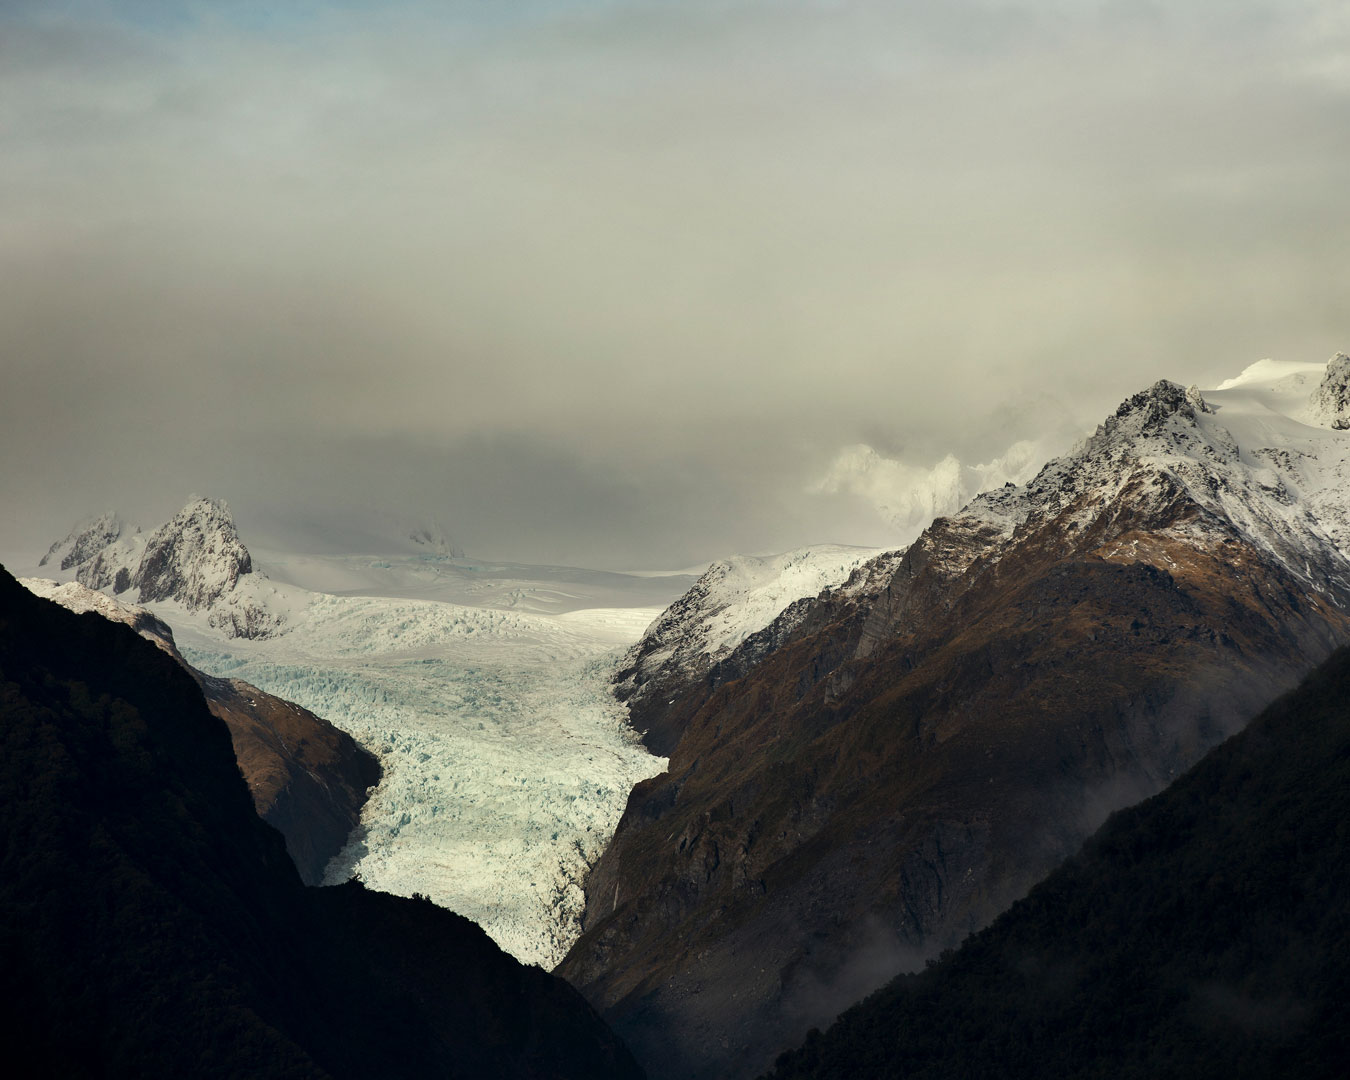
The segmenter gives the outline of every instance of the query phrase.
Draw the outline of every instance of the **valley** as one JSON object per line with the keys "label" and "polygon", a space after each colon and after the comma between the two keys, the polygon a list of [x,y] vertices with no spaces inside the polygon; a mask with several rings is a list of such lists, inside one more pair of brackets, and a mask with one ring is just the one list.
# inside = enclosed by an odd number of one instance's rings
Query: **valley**
{"label": "valley", "polygon": [[[250,554],[223,503],[198,498],[146,540],[106,514],[51,547],[47,560],[66,577],[135,599],[170,626],[183,658],[211,679],[238,679],[329,719],[377,758],[382,772],[349,839],[321,876],[330,887],[354,878],[382,892],[425,897],[476,922],[515,959],[563,974],[598,1008],[656,1080],[753,1076],[806,1030],[987,924],[1076,850],[1111,812],[1160,791],[1350,637],[1350,357],[1319,365],[1260,362],[1212,392],[1161,381],[1129,398],[1089,437],[1027,482],[986,491],[897,551],[831,546],[716,561],[701,573],[622,573],[485,562],[416,536],[366,555]],[[50,596],[82,586],[31,583]]]}
{"label": "valley", "polygon": [[322,596],[276,640],[223,642],[206,632],[180,632],[180,643],[192,663],[214,674],[242,678],[326,716],[377,755],[384,773],[347,848],[328,869],[329,884],[357,875],[371,887],[405,896],[418,892],[482,925],[512,956],[550,969],[577,935],[583,900],[580,883],[611,835],[633,784],[663,769],[665,761],[646,752],[608,692],[608,674],[627,643],[637,638],[656,612],[650,609],[581,609],[555,617],[458,606],[436,602]]}
{"label": "valley", "polygon": [[40,1080],[1146,1080],[1340,1080],[1350,1059],[1350,218],[1350,8],[1343,0],[822,2],[531,0],[513,4],[15,1],[0,13],[0,1030],[7,1075]]}

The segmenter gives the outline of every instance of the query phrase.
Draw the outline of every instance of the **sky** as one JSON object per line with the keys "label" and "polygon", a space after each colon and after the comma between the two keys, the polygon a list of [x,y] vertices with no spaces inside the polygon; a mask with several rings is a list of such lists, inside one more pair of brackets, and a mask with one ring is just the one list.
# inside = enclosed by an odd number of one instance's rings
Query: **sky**
{"label": "sky", "polygon": [[111,508],[152,528],[196,492],[228,500],[246,540],[339,551],[384,522],[440,521],[458,546],[480,556],[603,567],[683,567],[736,551],[768,553],[818,541],[889,545],[914,528],[915,492],[1061,452],[1130,394],[1160,378],[1211,387],[1261,357],[1320,361],[1350,346],[1350,9],[1340,0],[1029,0],[776,0],[560,0],[302,3],[0,0],[0,556],[36,555],[84,515]]}

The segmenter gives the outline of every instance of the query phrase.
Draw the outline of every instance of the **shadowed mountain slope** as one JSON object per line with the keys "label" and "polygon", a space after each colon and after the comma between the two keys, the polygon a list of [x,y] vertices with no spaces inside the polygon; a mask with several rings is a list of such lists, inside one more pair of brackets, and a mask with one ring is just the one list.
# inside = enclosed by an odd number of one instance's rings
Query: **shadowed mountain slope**
{"label": "shadowed mountain slope", "polygon": [[0,1035],[13,1076],[513,1077],[638,1077],[642,1072],[581,998],[562,981],[510,959],[470,922],[429,903],[368,892],[355,883],[332,889],[304,888],[277,832],[257,818],[223,724],[208,711],[196,683],[171,658],[129,629],[93,614],[76,615],[30,593],[0,571],[0,998]]}
{"label": "shadowed mountain slope", "polygon": [[381,769],[376,757],[324,718],[241,680],[209,676],[187,663],[178,651],[171,628],[147,609],[121,602],[73,581],[62,584],[40,579],[22,579],[26,588],[75,612],[94,611],[113,621],[127,625],[171,655],[197,682],[211,711],[228,726],[237,762],[250,789],[258,815],[280,831],[305,884],[321,884],[328,861],[340,851],[358,822],[369,789],[380,781]]}
{"label": "shadowed mountain slope", "polygon": [[991,925],[927,972],[900,977],[779,1060],[772,1080],[865,1080],[872,1077],[952,1078],[1127,1077],[1340,1077],[1350,1056],[1350,828],[1350,651],[1341,650],[1301,685],[1158,796],[1113,816],[1082,850]]}

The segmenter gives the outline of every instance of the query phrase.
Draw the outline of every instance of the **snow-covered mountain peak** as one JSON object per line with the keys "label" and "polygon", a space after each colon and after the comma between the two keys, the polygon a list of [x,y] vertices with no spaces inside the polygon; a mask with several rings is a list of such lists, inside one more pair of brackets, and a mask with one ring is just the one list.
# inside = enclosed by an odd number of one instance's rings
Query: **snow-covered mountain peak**
{"label": "snow-covered mountain peak", "polygon": [[1242,388],[1260,388],[1269,389],[1279,383],[1289,380],[1291,376],[1312,375],[1320,376],[1327,365],[1321,363],[1279,360],[1267,358],[1257,361],[1246,367],[1238,376],[1225,380],[1216,387],[1216,391],[1225,391]]}
{"label": "snow-covered mountain peak", "polygon": [[1133,529],[1161,530],[1208,543],[1232,534],[1263,550],[1313,590],[1350,594],[1350,431],[1335,424],[1350,397],[1350,360],[1340,355],[1327,364],[1257,362],[1216,390],[1202,392],[1162,380],[1128,399],[1071,453],[1048,463],[1026,486],[981,494],[953,518],[979,539],[968,555],[997,558],[997,547],[1020,534],[1054,524],[1054,533],[1071,547],[1100,542]]}
{"label": "snow-covered mountain peak", "polygon": [[110,544],[120,539],[127,526],[115,511],[108,511],[78,523],[64,539],[54,542],[39,561],[38,566],[58,565],[61,571],[69,570],[90,559]]}
{"label": "snow-covered mountain peak", "polygon": [[877,550],[824,544],[769,556],[738,555],[713,562],[684,596],[667,608],[626,656],[621,667],[616,693],[624,700],[640,693],[644,684],[706,671],[752,635],[768,626],[795,601],[850,581],[852,574],[882,553]]}
{"label": "snow-covered mountain peak", "polygon": [[228,505],[223,501],[194,495],[174,517],[147,536],[138,529],[130,531],[116,514],[106,514],[77,526],[67,538],[51,547],[41,566],[61,555],[60,570],[87,588],[117,595],[131,594],[138,603],[174,602],[187,612],[208,611],[208,622],[235,636],[262,636],[277,631],[285,615],[268,609],[261,584],[253,572],[252,560],[235,527]]}
{"label": "snow-covered mountain peak", "polygon": [[134,582],[140,586],[140,602],[176,599],[190,611],[209,606],[235,587],[241,577],[252,572],[251,556],[239,537],[227,504],[223,501],[194,496],[175,516],[149,536]]}
{"label": "snow-covered mountain peak", "polygon": [[824,544],[768,556],[735,555],[712,563],[683,599],[691,601],[681,613],[671,607],[648,631],[661,636],[663,629],[672,630],[683,644],[689,643],[688,630],[697,622],[700,651],[713,658],[727,653],[749,635],[769,624],[793,600],[818,594],[823,589],[843,583],[854,570],[880,553],[875,550]]}
{"label": "snow-covered mountain peak", "polygon": [[1126,399],[1111,417],[1100,426],[1095,437],[1098,447],[1108,440],[1137,442],[1192,428],[1196,425],[1198,413],[1212,412],[1197,386],[1187,389],[1174,382],[1164,379]]}

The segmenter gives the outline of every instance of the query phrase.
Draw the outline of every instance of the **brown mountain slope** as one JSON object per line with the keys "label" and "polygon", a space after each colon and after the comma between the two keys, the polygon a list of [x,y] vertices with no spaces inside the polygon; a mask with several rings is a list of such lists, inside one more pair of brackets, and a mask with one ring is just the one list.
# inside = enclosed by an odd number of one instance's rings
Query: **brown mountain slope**
{"label": "brown mountain slope", "polygon": [[[1318,591],[1280,556],[1294,541],[1256,539],[1196,497],[1197,485],[1231,481],[1219,461],[1210,472],[1193,405],[1179,388],[1161,384],[1130,402],[1076,458],[1050,465],[1028,489],[1008,489],[932,526],[906,554],[883,592],[829,608],[729,684],[702,678],[672,702],[666,730],[682,730],[667,773],[635,788],[615,839],[589,879],[585,934],[558,969],[598,1005],[655,1077],[735,1077],[764,1068],[778,1050],[884,980],[984,924],[1074,850],[1111,810],[1158,790],[1350,636],[1335,588]],[[1343,573],[1338,553],[1323,544],[1306,557],[1324,583]],[[1183,462],[1167,458],[1171,446],[1192,447]]]}
{"label": "brown mountain slope", "polygon": [[357,824],[370,787],[378,783],[382,772],[375,757],[327,720],[241,680],[211,677],[191,666],[179,653],[169,626],[144,608],[125,604],[73,582],[61,585],[40,579],[24,579],[23,585],[75,612],[96,611],[112,621],[128,625],[173,657],[197,682],[211,711],[228,726],[238,765],[248,785],[258,815],[282,833],[289,853],[306,884],[320,885],[327,862],[338,853]]}
{"label": "brown mountain slope", "polygon": [[340,851],[358,822],[370,788],[379,782],[382,772],[376,758],[330,722],[290,702],[267,693],[241,680],[210,677],[185,664],[201,688],[211,712],[224,721],[230,732],[236,756],[260,817],[281,832],[302,879],[308,884],[321,884],[327,862]]}

